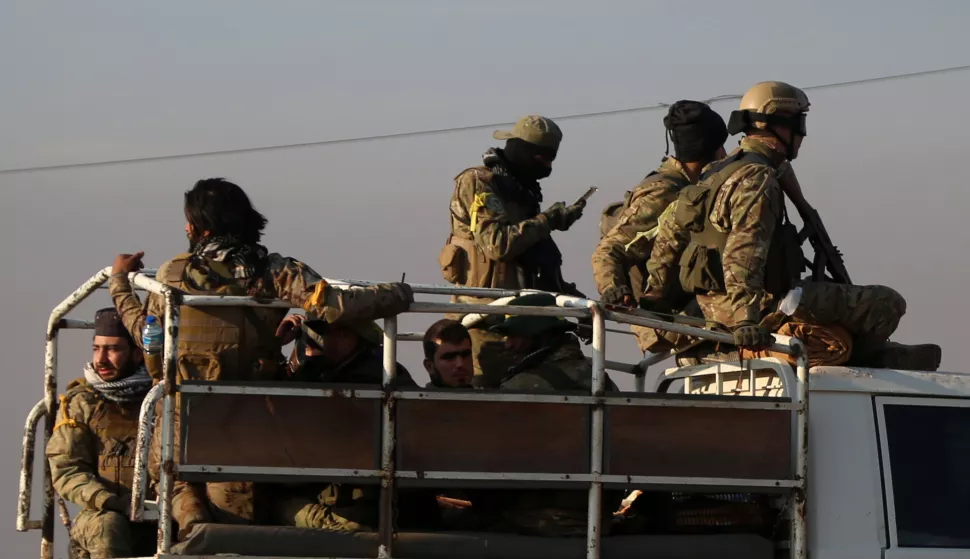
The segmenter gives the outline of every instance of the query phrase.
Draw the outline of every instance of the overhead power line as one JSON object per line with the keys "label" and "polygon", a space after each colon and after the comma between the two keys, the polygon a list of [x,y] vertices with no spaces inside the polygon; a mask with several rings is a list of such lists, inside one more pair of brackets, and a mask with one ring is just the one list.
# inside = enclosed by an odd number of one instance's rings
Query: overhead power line
{"label": "overhead power line", "polygon": [[[0,170],[0,174],[24,173],[37,171],[148,162],[232,154],[250,153],[303,147],[318,146],[410,137],[512,125],[512,121],[495,123],[428,129],[395,133],[296,143],[269,145],[262,146],[143,157],[15,168]],[[808,86],[800,88],[807,91],[876,83],[909,78],[951,73],[970,69],[970,65],[958,66],[900,74]],[[557,121],[650,111],[669,107],[668,103],[657,103],[652,105],[565,115],[550,118]],[[742,98],[741,94],[726,94],[707,99],[707,103]]]}

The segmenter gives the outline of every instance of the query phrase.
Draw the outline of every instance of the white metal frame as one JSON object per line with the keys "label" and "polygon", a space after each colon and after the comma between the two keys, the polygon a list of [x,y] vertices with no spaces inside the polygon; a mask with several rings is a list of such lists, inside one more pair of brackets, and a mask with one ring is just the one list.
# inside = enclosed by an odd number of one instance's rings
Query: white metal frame
{"label": "white metal frame", "polygon": [[[970,408],[970,400],[963,399],[931,398],[912,396],[875,396],[874,400],[879,438],[879,450],[882,466],[882,478],[885,495],[885,503],[888,526],[890,548],[907,549],[899,545],[892,471],[892,463],[890,458],[885,416],[885,405],[901,405],[919,407],[933,407]],[[961,554],[967,554],[967,550],[961,550]],[[917,548],[923,551],[927,548]],[[939,551],[945,551],[942,547]]]}
{"label": "white metal frame", "polygon": [[[792,480],[749,480],[706,478],[602,475],[605,405],[637,405],[748,408],[766,404],[749,401],[708,403],[608,397],[604,395],[605,371],[606,320],[681,333],[692,337],[726,343],[734,342],[729,334],[699,328],[682,318],[666,320],[649,313],[616,309],[592,300],[556,294],[556,307],[534,307],[424,302],[412,302],[407,312],[506,314],[591,318],[593,324],[592,359],[593,379],[589,397],[516,394],[435,393],[434,398],[444,400],[514,401],[570,403],[592,406],[590,473],[568,482],[589,484],[587,559],[600,558],[600,514],[603,483],[713,487],[777,488],[791,490],[791,558],[807,558],[806,508],[808,403],[808,357],[800,340],[776,336],[771,350],[794,356],[798,363],[795,376],[788,367],[786,390],[792,403],[783,407],[793,412],[795,465]],[[191,392],[191,387],[176,384],[176,362],[179,309],[183,306],[236,306],[293,308],[287,301],[257,301],[248,297],[189,295],[161,283],[145,272],[129,275],[134,286],[164,298],[165,342],[163,352],[164,380],[145,398],[140,419],[132,513],[132,520],[146,519],[144,472],[156,400],[163,400],[162,438],[162,464],[158,495],[159,536],[157,554],[168,555],[171,545],[171,489],[175,474],[174,423],[174,399],[177,391]],[[365,473],[381,478],[381,511],[389,509],[395,479],[417,477],[416,472],[394,472],[392,459],[394,450],[394,398],[422,397],[413,393],[388,391],[396,373],[397,318],[393,317],[384,320],[384,391],[354,391],[354,397],[382,398],[381,470]],[[27,426],[29,430],[45,417],[45,446],[49,439],[57,409],[57,341],[60,328],[92,328],[91,322],[69,320],[64,317],[109,278],[110,268],[102,269],[54,309],[48,322],[45,368],[45,400],[33,410]],[[32,467],[34,448],[29,448],[25,436],[17,530],[41,529],[42,533],[41,559],[52,559],[54,494],[48,465],[45,460],[45,507],[41,522],[28,520],[32,481],[23,467]],[[523,292],[505,290],[410,284],[414,294],[437,295],[462,295],[494,298],[513,297]],[[421,472],[443,479],[469,480],[480,479],[566,481],[549,474],[466,472]],[[391,515],[381,514],[379,557],[392,557],[392,531],[387,522]],[[301,390],[301,395],[332,396],[338,392],[328,389],[271,389],[275,391]],[[334,287],[348,289],[377,282],[326,280]],[[640,370],[667,357],[655,355],[639,364]],[[208,392],[235,390],[239,387],[206,387]],[[770,403],[772,410],[783,404]]]}

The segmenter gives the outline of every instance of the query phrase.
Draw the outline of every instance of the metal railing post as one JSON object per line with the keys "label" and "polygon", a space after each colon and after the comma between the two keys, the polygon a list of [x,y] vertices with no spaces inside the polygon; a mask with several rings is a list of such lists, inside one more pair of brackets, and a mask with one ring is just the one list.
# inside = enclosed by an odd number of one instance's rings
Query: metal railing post
{"label": "metal railing post", "polygon": [[809,363],[806,349],[800,340],[792,339],[788,342],[796,355],[797,377],[795,400],[800,406],[796,414],[796,437],[795,480],[801,482],[800,486],[793,489],[790,514],[792,520],[791,547],[791,559],[804,559],[808,558],[807,525],[808,456],[809,402]]}
{"label": "metal railing post", "polygon": [[378,557],[382,559],[390,559],[394,553],[392,549],[394,529],[394,470],[395,424],[395,402],[391,394],[392,388],[397,372],[397,336],[398,326],[397,317],[384,318],[383,353],[383,377],[382,381],[384,392],[382,403],[381,474],[381,483],[379,519],[379,540]]}
{"label": "metal railing post", "polygon": [[[591,443],[590,470],[595,479],[590,483],[588,503],[587,559],[600,559],[602,506],[602,482],[595,478],[603,473],[604,403],[598,402],[593,404],[591,416]],[[593,330],[592,382],[591,392],[594,397],[603,396],[605,383],[605,345],[606,341],[605,320],[599,305],[592,303],[589,308],[592,314]]]}
{"label": "metal railing post", "polygon": [[171,503],[175,469],[174,452],[174,418],[177,389],[176,382],[179,317],[181,294],[167,287],[163,291],[165,305],[163,365],[164,376],[163,383],[164,388],[161,447],[161,466],[159,486],[159,528],[157,548],[158,554],[169,554],[172,538],[171,530],[172,510]]}
{"label": "metal railing post", "polygon": [[40,522],[31,522],[29,519],[32,496],[36,435],[37,426],[41,417],[46,416],[46,400],[40,400],[31,410],[26,421],[24,432],[18,500],[18,510],[16,530],[22,532],[42,527]]}
{"label": "metal railing post", "polygon": [[[45,364],[45,395],[44,399],[46,411],[45,417],[43,442],[45,449],[52,435],[57,411],[57,359],[58,347],[57,330],[47,337]],[[42,538],[41,545],[41,559],[53,559],[54,525],[53,521],[55,497],[49,461],[44,460],[43,468],[44,482],[44,498],[41,525]]]}
{"label": "metal railing post", "polygon": [[[44,440],[45,449],[52,434],[57,412],[57,365],[58,335],[61,319],[106,281],[109,276],[110,268],[106,268],[99,271],[53,309],[47,327],[45,358],[45,404],[46,410]],[[41,529],[42,533],[41,550],[41,559],[53,559],[54,523],[54,510],[55,498],[49,462],[44,460],[44,504]]]}
{"label": "metal railing post", "polygon": [[133,475],[130,520],[136,522],[143,520],[144,505],[146,496],[148,478],[147,473],[147,467],[150,444],[153,432],[155,417],[155,409],[157,402],[163,397],[164,384],[155,384],[146,395],[141,405],[139,419],[139,429],[137,438],[135,462]]}

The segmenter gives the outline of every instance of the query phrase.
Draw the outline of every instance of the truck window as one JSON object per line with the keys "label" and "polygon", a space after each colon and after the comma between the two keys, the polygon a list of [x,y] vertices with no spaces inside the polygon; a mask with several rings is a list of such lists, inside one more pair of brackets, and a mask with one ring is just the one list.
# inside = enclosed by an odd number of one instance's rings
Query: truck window
{"label": "truck window", "polygon": [[970,548],[970,435],[970,408],[942,405],[885,404],[884,413],[899,547],[925,547]]}

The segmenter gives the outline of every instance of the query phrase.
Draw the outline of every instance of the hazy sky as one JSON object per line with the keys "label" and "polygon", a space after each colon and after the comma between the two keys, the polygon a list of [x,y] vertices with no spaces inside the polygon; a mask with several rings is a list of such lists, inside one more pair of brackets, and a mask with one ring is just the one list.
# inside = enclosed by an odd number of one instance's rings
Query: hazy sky
{"label": "hazy sky", "polygon": [[[511,121],[526,113],[560,116],[740,93],[758,80],[785,80],[802,87],[968,64],[970,4],[961,1],[719,2],[432,1],[388,2],[37,2],[6,0],[0,11],[0,170],[308,142]],[[448,232],[448,200],[456,173],[479,163],[481,151],[494,144],[488,129],[240,154],[29,172],[0,172],[2,273],[2,341],[10,382],[2,392],[0,441],[8,450],[0,464],[1,540],[9,557],[36,554],[39,534],[15,535],[13,517],[21,428],[28,409],[42,396],[43,334],[49,312],[65,295],[122,251],[144,250],[152,268],[185,248],[181,196],[199,177],[224,176],[242,185],[270,220],[266,242],[271,249],[303,259],[326,276],[395,280],[442,283],[435,260]],[[941,343],[944,369],[968,371],[970,358],[959,352],[967,314],[966,214],[970,200],[964,183],[970,71],[812,91],[808,135],[795,166],[808,199],[819,209],[856,282],[889,284],[908,298],[908,310],[896,337],[900,341]],[[575,199],[591,183],[602,187],[575,228],[556,235],[565,255],[565,276],[594,296],[590,259],[597,237],[598,211],[656,166],[663,153],[662,110],[559,121],[565,137],[553,175],[543,183],[546,203]],[[90,333],[69,332],[62,338],[60,386],[77,377],[89,353]],[[611,359],[633,360],[637,355],[632,337],[610,335]],[[84,319],[109,301],[103,293],[73,315]],[[432,317],[407,317],[402,330],[420,330]],[[413,346],[401,354],[413,373],[421,369]],[[726,119],[736,100],[713,104]]]}

